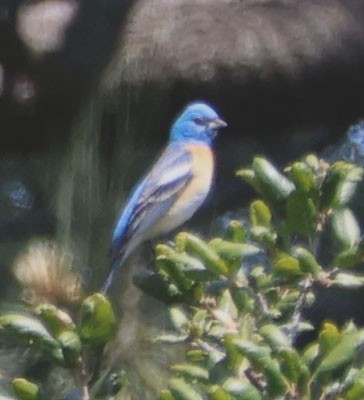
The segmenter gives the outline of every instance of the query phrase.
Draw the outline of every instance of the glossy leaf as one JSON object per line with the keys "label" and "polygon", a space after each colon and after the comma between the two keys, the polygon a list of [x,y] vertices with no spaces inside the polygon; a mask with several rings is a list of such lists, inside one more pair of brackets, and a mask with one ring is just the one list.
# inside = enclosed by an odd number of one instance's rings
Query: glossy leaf
{"label": "glossy leaf", "polygon": [[313,170],[306,162],[299,161],[294,163],[286,169],[288,175],[292,180],[298,192],[305,193],[309,193],[318,189],[317,177]]}
{"label": "glossy leaf", "polygon": [[286,212],[287,216],[286,223],[288,229],[290,233],[295,233],[300,234],[307,237],[312,236],[316,228],[317,220],[317,211],[314,202],[310,196],[304,193],[295,192],[287,198]]}
{"label": "glossy leaf", "polygon": [[42,304],[37,307],[35,311],[39,316],[46,324],[50,331],[56,336],[66,330],[75,330],[75,325],[69,314],[53,305],[54,304]]}
{"label": "glossy leaf", "polygon": [[302,360],[296,350],[290,347],[285,347],[280,349],[278,355],[279,355],[281,370],[285,377],[291,382],[297,384],[299,381],[303,372],[302,366],[303,366]]}
{"label": "glossy leaf", "polygon": [[245,243],[236,243],[224,240],[219,238],[216,238],[209,242],[209,246],[215,250],[221,258],[232,261],[236,259],[240,259],[247,256],[257,255],[261,252],[260,248],[254,245]]}
{"label": "glossy leaf", "polygon": [[186,274],[178,263],[177,263],[169,257],[163,256],[157,256],[157,269],[160,273],[168,278],[175,285],[176,289],[176,293],[173,294],[177,295],[180,294],[191,289],[195,281],[189,278],[188,278]]}
{"label": "glossy leaf", "polygon": [[274,260],[273,262],[274,272],[277,274],[285,276],[297,276],[302,275],[302,272],[300,268],[300,264],[298,260],[295,258],[284,252],[280,252]]}
{"label": "glossy leaf", "polygon": [[360,237],[360,229],[357,221],[350,209],[346,208],[339,208],[334,211],[332,215],[331,221],[333,233],[336,240],[340,243],[342,250],[346,250],[353,247],[359,243]]}
{"label": "glossy leaf", "polygon": [[102,293],[95,293],[84,300],[81,306],[81,315],[79,327],[80,336],[82,340],[89,344],[101,345],[107,342],[111,337],[113,335],[116,322],[116,319],[111,305],[107,298]]}
{"label": "glossy leaf", "polygon": [[43,324],[38,318],[26,315],[13,313],[8,313],[0,316],[0,329],[12,336],[13,335],[25,344],[37,343],[42,348],[47,351],[59,362],[63,362],[63,358],[60,345],[56,339],[52,336]]}
{"label": "glossy leaf", "polygon": [[172,394],[170,390],[162,390],[159,397],[159,400],[175,400],[175,398]]}
{"label": "glossy leaf", "polygon": [[179,378],[172,378],[169,384],[171,393],[179,400],[205,400],[205,398],[190,384]]}
{"label": "glossy leaf", "polygon": [[238,176],[244,180],[254,188],[258,193],[262,193],[262,190],[259,182],[257,176],[256,172],[252,169],[248,168],[243,168],[239,170],[238,170],[236,174]]}
{"label": "glossy leaf", "polygon": [[230,220],[228,229],[230,233],[231,240],[236,243],[242,243],[245,241],[246,235],[246,231],[244,226],[240,221],[234,220]]}
{"label": "glossy leaf", "polygon": [[223,384],[223,389],[232,395],[234,399],[243,400],[261,400],[262,396],[256,387],[248,382],[240,379],[232,378],[228,378]]}
{"label": "glossy leaf", "polygon": [[252,202],[250,206],[250,220],[253,226],[254,225],[259,225],[269,227],[271,222],[272,216],[271,211],[270,211],[268,206],[261,200],[257,200],[253,202]]}
{"label": "glossy leaf", "polygon": [[276,396],[284,394],[287,390],[287,384],[279,368],[277,361],[272,358],[270,350],[265,346],[258,345],[249,341],[238,339],[234,339],[232,343],[251,363],[253,367],[257,368],[258,370],[263,371],[266,377],[268,386],[268,391],[271,396]]}
{"label": "glossy leaf", "polygon": [[344,399],[347,400],[362,400],[364,397],[364,368],[361,368],[354,378],[353,383],[348,389],[345,394]]}
{"label": "glossy leaf", "polygon": [[289,339],[286,334],[283,333],[281,329],[277,326],[273,324],[265,324],[267,325],[263,325],[260,329],[259,332],[263,337],[264,338],[266,343],[270,345],[272,349],[277,350],[284,347],[289,347],[291,344]]}
{"label": "glossy leaf", "polygon": [[219,386],[214,386],[210,391],[209,396],[209,400],[234,400],[234,398],[226,391],[221,387]]}
{"label": "glossy leaf", "polygon": [[24,378],[17,378],[12,381],[12,390],[19,400],[40,400],[40,391],[39,386],[35,384]]}
{"label": "glossy leaf", "polygon": [[342,367],[347,363],[353,360],[355,357],[357,348],[364,343],[364,331],[357,331],[343,336],[342,340],[329,352],[325,356],[322,360],[317,370],[317,373],[331,372],[336,370]]}
{"label": "glossy leaf", "polygon": [[209,374],[207,370],[201,367],[190,364],[176,364],[171,367],[171,370],[176,372],[182,375],[186,378],[200,380],[204,381],[209,379]]}
{"label": "glossy leaf", "polygon": [[182,307],[174,306],[169,309],[169,312],[171,320],[174,326],[177,330],[180,330],[186,327],[189,323],[189,319],[187,314],[183,309]]}
{"label": "glossy leaf", "polygon": [[63,354],[66,365],[71,366],[75,365],[79,360],[81,353],[82,346],[81,341],[79,337],[76,332],[72,331],[63,331],[57,338],[60,343],[61,343],[62,349]]}
{"label": "glossy leaf", "polygon": [[362,179],[363,172],[362,168],[354,164],[352,164],[342,161],[336,161],[330,168],[324,181],[322,186],[321,207],[324,210],[340,206],[347,205],[354,195],[357,185]]}
{"label": "glossy leaf", "polygon": [[345,288],[350,289],[356,289],[364,285],[364,277],[360,276],[357,276],[353,274],[344,273],[340,273],[336,275],[334,280],[333,281],[336,286]]}
{"label": "glossy leaf", "polygon": [[168,344],[177,344],[184,343],[188,340],[189,336],[186,334],[174,334],[170,333],[172,334],[163,334],[158,336],[157,341]]}
{"label": "glossy leaf", "polygon": [[319,340],[320,350],[325,354],[329,353],[340,341],[341,339],[341,334],[338,329],[337,326],[332,323],[326,322],[325,321],[319,335]]}
{"label": "glossy leaf", "polygon": [[189,253],[200,258],[203,262],[205,267],[212,273],[217,276],[223,275],[228,276],[229,272],[228,268],[226,264],[212,248],[205,242],[201,239],[194,235],[190,234],[186,232],[182,232],[176,236],[176,240],[179,244],[179,248],[183,248]]}
{"label": "glossy leaf", "polygon": [[295,188],[293,183],[282,174],[269,162],[265,158],[255,157],[253,163],[253,169],[260,189],[260,193],[265,197],[270,204],[277,206],[291,194]]}
{"label": "glossy leaf", "polygon": [[294,247],[292,251],[292,255],[299,261],[300,266],[300,270],[305,273],[310,273],[315,276],[316,276],[320,273],[322,269],[321,267],[314,256],[310,251],[305,248],[297,246],[295,247]]}

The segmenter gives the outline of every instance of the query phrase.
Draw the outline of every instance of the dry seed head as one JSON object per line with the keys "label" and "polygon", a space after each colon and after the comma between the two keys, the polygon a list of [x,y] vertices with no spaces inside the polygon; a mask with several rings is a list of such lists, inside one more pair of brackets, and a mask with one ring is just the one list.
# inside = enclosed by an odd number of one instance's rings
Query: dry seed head
{"label": "dry seed head", "polygon": [[52,304],[76,303],[81,297],[82,287],[82,278],[80,274],[75,273],[72,269],[74,262],[74,258],[71,252],[67,251],[55,242],[48,240],[39,240],[41,241],[32,242],[25,250],[15,261],[13,267],[14,276],[23,288],[24,300],[33,305],[37,305],[41,303],[48,302]]}

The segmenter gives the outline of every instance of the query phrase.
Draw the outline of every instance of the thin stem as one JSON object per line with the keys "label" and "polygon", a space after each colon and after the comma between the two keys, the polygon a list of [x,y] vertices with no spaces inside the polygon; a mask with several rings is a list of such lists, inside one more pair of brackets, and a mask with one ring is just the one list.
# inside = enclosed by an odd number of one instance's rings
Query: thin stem
{"label": "thin stem", "polygon": [[304,306],[306,302],[307,295],[312,285],[311,279],[306,277],[301,284],[301,288],[291,319],[291,327],[288,336],[291,343],[293,343],[295,339],[298,332],[299,324],[301,318],[301,314]]}

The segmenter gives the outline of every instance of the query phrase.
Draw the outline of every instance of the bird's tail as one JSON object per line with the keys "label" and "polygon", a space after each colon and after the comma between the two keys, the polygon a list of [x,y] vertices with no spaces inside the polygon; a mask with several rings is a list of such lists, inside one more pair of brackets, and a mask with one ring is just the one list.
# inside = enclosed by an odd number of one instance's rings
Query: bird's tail
{"label": "bird's tail", "polygon": [[114,277],[115,271],[115,269],[112,269],[109,274],[106,281],[104,283],[101,289],[101,292],[105,294],[106,294],[112,283]]}
{"label": "bird's tail", "polygon": [[110,288],[115,278],[115,275],[122,265],[123,264],[127,254],[124,253],[123,255],[115,258],[112,262],[110,267],[108,276],[101,289],[102,293],[106,294]]}

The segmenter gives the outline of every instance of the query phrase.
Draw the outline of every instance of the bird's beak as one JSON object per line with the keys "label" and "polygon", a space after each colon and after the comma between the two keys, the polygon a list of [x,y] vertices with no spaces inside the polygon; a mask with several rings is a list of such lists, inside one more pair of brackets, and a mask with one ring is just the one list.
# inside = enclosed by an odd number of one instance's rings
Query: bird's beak
{"label": "bird's beak", "polygon": [[223,128],[227,126],[227,123],[221,119],[219,118],[217,118],[213,120],[208,122],[208,127],[215,130],[216,129]]}

